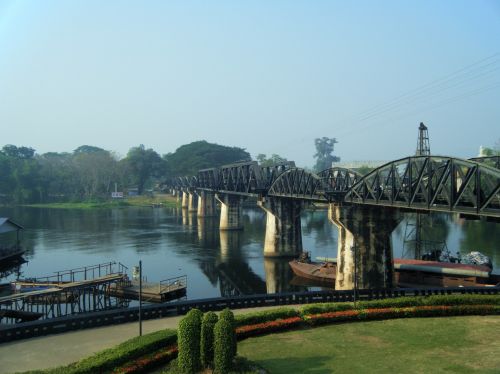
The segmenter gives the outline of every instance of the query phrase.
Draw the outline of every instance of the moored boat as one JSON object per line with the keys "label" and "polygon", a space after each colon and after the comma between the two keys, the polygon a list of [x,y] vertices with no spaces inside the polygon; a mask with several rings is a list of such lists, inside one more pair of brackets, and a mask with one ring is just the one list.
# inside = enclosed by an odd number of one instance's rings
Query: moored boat
{"label": "moored boat", "polygon": [[[480,265],[406,259],[394,258],[395,282],[399,287],[427,286],[450,287],[481,286],[496,286],[500,285],[500,277],[495,275],[491,275],[491,270],[488,266]],[[296,276],[316,282],[334,284],[336,277],[336,261],[314,262],[310,261],[309,256],[303,256],[299,259],[288,262],[290,266]]]}

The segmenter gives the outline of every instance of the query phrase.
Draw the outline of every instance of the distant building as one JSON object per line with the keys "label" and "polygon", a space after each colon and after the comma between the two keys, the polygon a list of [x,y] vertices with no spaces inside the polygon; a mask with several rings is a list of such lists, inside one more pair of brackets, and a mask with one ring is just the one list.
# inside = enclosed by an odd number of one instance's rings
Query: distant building
{"label": "distant building", "polygon": [[332,167],[341,167],[349,169],[357,169],[363,167],[376,168],[388,162],[389,161],[383,161],[377,160],[379,161],[370,160],[366,161],[354,160],[355,161],[350,161],[338,162],[332,163]]}
{"label": "distant building", "polygon": [[137,196],[138,194],[138,188],[128,188],[128,192],[127,195],[130,196]]}

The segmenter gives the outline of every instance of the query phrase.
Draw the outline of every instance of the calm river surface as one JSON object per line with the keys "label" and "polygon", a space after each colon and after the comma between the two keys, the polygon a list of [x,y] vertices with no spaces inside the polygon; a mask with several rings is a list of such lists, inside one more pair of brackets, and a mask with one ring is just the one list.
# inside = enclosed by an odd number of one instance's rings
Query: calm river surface
{"label": "calm river surface", "polygon": [[[304,286],[296,285],[286,260],[272,260],[263,258],[263,245],[265,230],[265,213],[257,208],[245,208],[243,212],[244,220],[244,230],[239,232],[219,232],[217,219],[197,219],[196,215],[187,215],[177,208],[132,208],[105,210],[71,210],[28,208],[0,208],[0,216],[9,217],[24,226],[23,244],[27,250],[25,257],[28,262],[21,266],[18,273],[21,278],[49,275],[57,271],[112,261],[117,261],[131,268],[142,259],[144,276],[151,282],[182,275],[188,275],[188,298],[193,299],[210,297],[297,290],[305,290]],[[495,273],[500,273],[500,224],[481,221],[465,221],[451,215],[430,215],[425,235],[427,240],[441,241],[446,239],[447,246],[453,254],[459,251],[463,254],[473,250],[479,250],[492,258]],[[312,252],[313,258],[317,256],[336,257],[337,239],[337,228],[328,221],[326,210],[304,211],[302,218],[303,247]],[[409,257],[413,255],[407,245],[403,248],[407,220],[413,219],[409,213],[394,232],[392,238],[395,257]],[[0,283],[15,279],[18,274],[14,273],[0,280]]]}

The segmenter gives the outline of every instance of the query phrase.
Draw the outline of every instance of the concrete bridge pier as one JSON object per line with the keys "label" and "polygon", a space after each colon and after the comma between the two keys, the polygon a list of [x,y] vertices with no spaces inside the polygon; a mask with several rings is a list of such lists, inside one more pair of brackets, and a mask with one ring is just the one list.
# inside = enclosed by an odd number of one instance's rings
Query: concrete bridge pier
{"label": "concrete bridge pier", "polygon": [[242,217],[242,197],[236,195],[224,194],[216,194],[215,197],[220,203],[221,205],[220,226],[219,227],[220,230],[243,230]]}
{"label": "concrete bridge pier", "polygon": [[188,211],[191,212],[197,212],[197,208],[198,198],[197,194],[194,192],[189,192],[188,199]]}
{"label": "concrete bridge pier", "polygon": [[211,193],[204,191],[200,191],[198,194],[198,198],[197,213],[198,217],[212,217],[216,215],[215,195]]}
{"label": "concrete bridge pier", "polygon": [[188,204],[189,196],[188,192],[184,191],[181,191],[182,196],[182,200],[181,207],[184,209],[188,209]]}
{"label": "concrete bridge pier", "polygon": [[267,213],[266,230],[264,248],[264,257],[295,257],[302,252],[302,246],[301,223],[300,215],[302,208],[302,203],[294,199],[287,199],[269,197],[260,199],[257,204]]}
{"label": "concrete bridge pier", "polygon": [[335,289],[340,290],[349,290],[354,289],[354,281],[356,276],[358,289],[393,288],[393,259],[391,241],[391,234],[400,221],[400,212],[396,209],[361,205],[341,206],[330,204],[329,209],[329,220],[338,227],[338,240],[337,271]]}

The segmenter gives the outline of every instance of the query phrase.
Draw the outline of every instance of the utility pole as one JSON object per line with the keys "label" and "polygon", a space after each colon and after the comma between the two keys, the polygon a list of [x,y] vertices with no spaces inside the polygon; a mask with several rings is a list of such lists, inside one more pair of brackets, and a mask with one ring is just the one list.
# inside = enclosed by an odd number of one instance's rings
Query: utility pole
{"label": "utility pole", "polygon": [[356,308],[357,290],[358,284],[357,277],[358,279],[357,268],[357,254],[356,245],[354,244],[355,245],[351,247],[351,250],[353,250],[354,260],[354,291],[353,296],[354,308]]}
{"label": "utility pole", "polygon": [[140,260],[139,263],[139,336],[142,336],[142,260]]}

